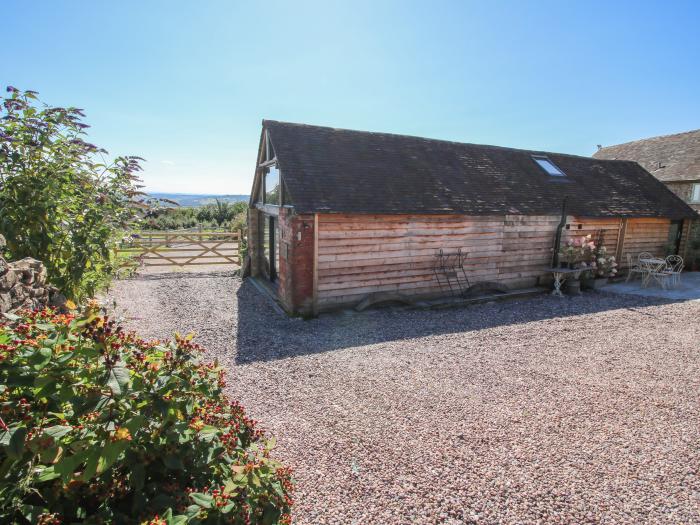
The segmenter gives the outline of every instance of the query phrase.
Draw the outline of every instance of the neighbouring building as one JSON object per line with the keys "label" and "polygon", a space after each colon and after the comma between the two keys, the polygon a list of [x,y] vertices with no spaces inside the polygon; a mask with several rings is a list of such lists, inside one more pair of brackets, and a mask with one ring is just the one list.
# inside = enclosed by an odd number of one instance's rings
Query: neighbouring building
{"label": "neighbouring building", "polygon": [[620,259],[644,251],[665,255],[672,226],[694,216],[695,211],[635,162],[597,159],[587,157],[453,142],[390,134],[356,131],[264,120],[251,197],[249,217],[249,247],[251,274],[270,289],[288,313],[305,315],[357,304],[373,294],[399,294],[412,297],[433,297],[444,293],[434,270],[437,254],[462,251],[464,271],[472,283],[488,282],[511,288],[531,286],[547,276],[563,201],[567,199],[566,236],[602,232],[606,247]]}
{"label": "neighbouring building", "polygon": [[[650,138],[607,147],[602,147],[594,154],[594,158],[629,160],[637,162],[697,211],[700,211],[700,129],[681,133]],[[700,265],[700,221],[695,220],[686,224],[684,229],[672,231],[672,235],[682,246],[682,251],[691,264]]]}

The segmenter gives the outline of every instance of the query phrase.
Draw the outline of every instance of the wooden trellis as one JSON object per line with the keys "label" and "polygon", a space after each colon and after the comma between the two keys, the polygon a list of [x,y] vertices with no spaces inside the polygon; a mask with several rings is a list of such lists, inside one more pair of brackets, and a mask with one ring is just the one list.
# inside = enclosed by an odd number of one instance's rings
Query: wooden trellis
{"label": "wooden trellis", "polygon": [[135,234],[125,241],[115,250],[118,257],[123,259],[127,256],[124,265],[129,266],[136,262],[140,265],[148,267],[157,266],[180,266],[233,264],[240,265],[240,248],[242,235],[241,231],[231,232],[175,232],[160,231],[156,232],[142,232]]}

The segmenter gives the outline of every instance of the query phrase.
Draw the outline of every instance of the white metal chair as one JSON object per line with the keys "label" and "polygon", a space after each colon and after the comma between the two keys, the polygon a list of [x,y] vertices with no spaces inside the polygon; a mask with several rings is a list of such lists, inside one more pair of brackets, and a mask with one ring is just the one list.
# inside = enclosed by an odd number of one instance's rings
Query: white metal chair
{"label": "white metal chair", "polygon": [[628,271],[626,281],[624,282],[628,282],[634,273],[640,274],[643,278],[644,274],[644,271],[638,261],[635,263],[633,256],[630,254],[626,254],[627,262],[627,267]]}
{"label": "white metal chair", "polygon": [[[641,284],[642,288],[646,288],[650,283],[652,278],[656,278],[656,274],[659,266],[651,262],[650,258],[642,257],[640,255],[639,261],[639,265],[641,272],[642,280]],[[659,281],[662,286],[663,287],[662,281]]]}
{"label": "white metal chair", "polygon": [[676,286],[680,285],[681,273],[684,267],[684,262],[682,257],[678,255],[670,255],[666,257],[666,265],[665,272],[670,274],[670,278],[672,286]]}
{"label": "white metal chair", "polygon": [[648,252],[641,252],[638,256],[638,265],[642,278],[641,288],[646,288],[653,278],[658,281],[660,285],[664,288],[664,276],[657,275],[665,266],[665,261],[661,260],[659,263],[652,261],[658,259]]}

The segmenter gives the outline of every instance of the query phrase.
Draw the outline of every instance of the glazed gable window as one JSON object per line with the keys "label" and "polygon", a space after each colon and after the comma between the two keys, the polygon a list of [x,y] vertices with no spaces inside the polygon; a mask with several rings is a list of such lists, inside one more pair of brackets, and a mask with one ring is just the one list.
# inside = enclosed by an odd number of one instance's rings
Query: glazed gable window
{"label": "glazed gable window", "polygon": [[258,202],[268,205],[281,206],[281,178],[274,149],[268,133],[266,133],[264,140],[263,160],[259,165],[261,181]]}
{"label": "glazed gable window", "polygon": [[264,175],[264,204],[280,206],[280,173],[275,163],[265,168]]}

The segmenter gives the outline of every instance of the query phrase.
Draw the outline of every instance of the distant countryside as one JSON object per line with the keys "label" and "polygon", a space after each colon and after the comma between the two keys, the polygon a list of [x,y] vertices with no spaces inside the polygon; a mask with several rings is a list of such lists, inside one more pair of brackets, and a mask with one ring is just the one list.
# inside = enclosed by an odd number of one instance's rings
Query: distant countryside
{"label": "distant countryside", "polygon": [[158,204],[150,209],[145,215],[142,222],[143,230],[179,230],[196,228],[200,230],[215,229],[224,229],[233,231],[246,229],[248,202],[248,196],[242,195],[205,195],[183,194],[152,193],[148,195]]}
{"label": "distant countryside", "polygon": [[247,202],[250,195],[212,194],[196,194],[174,193],[164,193],[152,192],[148,195],[157,199],[166,199],[176,202],[179,206],[186,207],[196,207],[214,203],[218,200],[224,202]]}

